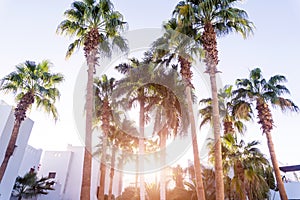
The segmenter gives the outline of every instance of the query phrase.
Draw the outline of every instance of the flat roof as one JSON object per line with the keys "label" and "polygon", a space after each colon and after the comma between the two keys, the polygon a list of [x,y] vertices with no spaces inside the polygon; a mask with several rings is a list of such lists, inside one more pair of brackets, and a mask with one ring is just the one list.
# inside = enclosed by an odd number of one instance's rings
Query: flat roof
{"label": "flat roof", "polygon": [[284,172],[299,171],[300,171],[300,165],[294,165],[290,166],[285,166],[279,167],[280,170]]}

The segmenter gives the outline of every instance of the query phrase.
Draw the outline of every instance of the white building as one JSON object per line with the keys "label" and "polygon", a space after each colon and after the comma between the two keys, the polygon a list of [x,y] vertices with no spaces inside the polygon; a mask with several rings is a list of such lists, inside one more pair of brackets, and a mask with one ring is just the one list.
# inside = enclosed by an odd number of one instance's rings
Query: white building
{"label": "white building", "polygon": [[69,145],[66,151],[46,151],[43,153],[39,172],[37,176],[49,177],[47,176],[53,177],[56,182],[56,186],[54,191],[50,191],[48,195],[38,197],[39,200],[41,199],[74,200],[80,199],[80,192],[82,176],[83,159],[84,151],[84,147],[74,147]]}
{"label": "white building", "polygon": [[[283,166],[279,167],[281,171],[284,184],[287,195],[289,199],[295,199],[293,200],[300,199],[300,179],[299,177],[300,165],[291,165],[289,166]],[[279,191],[271,191],[271,199],[274,200],[280,200],[280,196]]]}
{"label": "white building", "polygon": [[[288,199],[299,200],[300,198],[300,182],[286,182],[288,183],[284,183],[284,185],[288,198]],[[269,199],[276,200],[280,200],[280,196],[279,191],[274,192],[276,191],[271,190],[270,195],[271,198]]]}
{"label": "white building", "polygon": [[31,168],[35,169],[35,171],[38,171],[39,169],[41,156],[42,154],[42,150],[40,149],[36,149],[33,147],[29,145],[27,145],[25,151],[21,164],[21,165],[18,172],[18,176],[24,177],[23,176],[27,173],[28,173]]}
{"label": "white building", "polygon": [[[38,176],[42,177],[49,176],[53,177],[56,182],[55,191],[49,191],[49,194],[38,197],[38,200],[50,200],[54,199],[59,200],[79,200],[81,187],[84,152],[84,147],[80,146],[73,146],[69,145],[66,151],[45,151],[42,156],[40,168]],[[99,184],[99,171],[100,167],[98,159],[92,159],[92,166],[91,189],[91,200],[97,200],[97,191]],[[116,196],[122,192],[118,190],[118,184],[116,184],[119,178],[119,174],[117,170],[115,171],[113,193]],[[110,168],[108,165],[107,169],[105,193],[108,194],[108,188]]]}
{"label": "white building", "polygon": [[[15,180],[18,175],[20,168],[22,162],[29,137],[34,123],[31,119],[27,118],[22,123],[19,131],[19,135],[16,142],[16,147],[14,152],[12,156],[9,161],[7,168],[1,183],[0,184],[0,200],[8,200],[10,197]],[[2,101],[0,101],[0,141],[0,162],[3,161],[12,131],[14,123],[14,112],[13,107],[6,104]],[[21,171],[26,169],[24,169],[26,165],[24,163],[24,168],[21,169]]]}

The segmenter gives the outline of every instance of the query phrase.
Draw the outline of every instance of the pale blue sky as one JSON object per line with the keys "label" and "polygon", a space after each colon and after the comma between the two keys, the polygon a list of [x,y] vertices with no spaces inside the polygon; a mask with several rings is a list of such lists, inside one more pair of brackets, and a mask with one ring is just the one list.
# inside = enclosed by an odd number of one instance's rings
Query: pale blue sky
{"label": "pale blue sky", "polygon": [[[42,0],[14,1],[0,0],[0,25],[1,29],[0,46],[0,78],[14,70],[14,66],[26,60],[40,61],[45,58],[53,62],[55,67],[52,71],[61,72],[66,75],[66,81],[60,86],[62,94],[58,107],[61,119],[56,125],[42,114],[33,112],[29,115],[35,122],[30,142],[34,147],[49,149],[56,146],[61,147],[69,143],[76,145],[80,144],[73,121],[72,109],[74,85],[77,74],[84,60],[81,51],[75,54],[67,61],[64,57],[69,42],[68,38],[54,34],[57,26],[63,19],[62,15],[65,10],[69,8],[72,1],[68,0],[63,1],[59,0],[46,1]],[[298,0],[276,1],[268,0],[260,1],[250,0],[241,5],[248,12],[250,19],[257,25],[253,36],[246,41],[240,36],[234,34],[228,37],[219,40],[220,63],[218,68],[222,71],[220,75],[224,84],[233,83],[236,78],[247,77],[250,69],[254,67],[261,67],[266,78],[275,74],[284,74],[288,80],[287,84],[292,94],[291,98],[300,106],[300,100],[299,87],[300,81],[298,68],[300,64],[298,57],[300,41],[299,35],[300,31],[300,4]],[[121,12],[129,24],[129,30],[148,28],[160,28],[163,21],[168,20],[177,1],[173,0],[155,0],[151,1],[139,0],[118,1],[114,0],[115,8]],[[300,152],[298,124],[300,120],[300,115],[292,114],[283,115],[276,111],[274,115],[275,127],[273,133],[273,137],[279,161],[285,164],[300,164],[300,160],[297,160],[296,152]],[[249,130],[247,134],[251,135],[250,139],[259,139],[262,143],[261,148],[266,153],[266,142],[258,126],[249,124]],[[4,99],[8,104],[14,104],[12,97],[1,94],[0,99]]]}

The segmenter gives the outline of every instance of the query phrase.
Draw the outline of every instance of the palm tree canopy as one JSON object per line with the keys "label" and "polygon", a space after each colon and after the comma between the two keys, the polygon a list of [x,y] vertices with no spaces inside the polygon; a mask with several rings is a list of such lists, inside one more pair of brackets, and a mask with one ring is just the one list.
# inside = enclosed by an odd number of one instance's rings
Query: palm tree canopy
{"label": "palm tree canopy", "polygon": [[28,172],[30,173],[26,173],[23,177],[18,176],[16,179],[13,189],[13,193],[12,191],[13,196],[28,198],[31,198],[41,194],[45,195],[48,194],[49,189],[50,190],[54,190],[53,186],[55,182],[46,177],[38,178],[36,172]]}
{"label": "palm tree canopy", "polygon": [[253,23],[249,21],[247,13],[243,10],[235,7],[236,3],[242,0],[187,0],[183,1],[180,1],[176,6],[172,14],[177,17],[180,24],[185,26],[193,23],[193,28],[197,29],[198,39],[200,39],[204,30],[204,26],[207,24],[211,24],[214,28],[217,35],[220,36],[226,35],[232,32],[236,32],[241,34],[245,38],[251,33],[254,28]]}
{"label": "palm tree canopy", "polygon": [[275,75],[271,77],[268,81],[262,76],[262,72],[260,68],[256,68],[252,70],[251,69],[249,79],[237,79],[236,82],[238,89],[234,91],[238,98],[253,100],[260,100],[271,103],[273,107],[278,107],[282,109],[282,111],[287,111],[287,110],[299,112],[299,108],[292,100],[284,98],[283,95],[290,94],[290,92],[283,83],[284,83],[288,80],[282,75]]}
{"label": "palm tree canopy", "polygon": [[106,74],[104,74],[99,78],[95,78],[94,81],[94,86],[96,90],[96,94],[100,101],[103,101],[106,97],[107,99],[111,97],[113,90],[116,85],[116,81],[115,78],[108,78]]}
{"label": "palm tree canopy", "polygon": [[[251,120],[252,118],[253,112],[250,103],[245,101],[241,99],[236,99],[233,94],[233,86],[231,85],[227,85],[220,89],[218,94],[219,104],[219,108],[220,116],[225,123],[228,122],[232,123],[233,125],[239,133],[241,133],[245,132],[246,128],[242,120],[247,121]],[[200,126],[200,128],[205,124],[211,122],[212,122],[212,99],[210,98],[205,98],[207,99],[203,99],[198,103],[205,105],[205,107],[199,110],[199,114],[201,115],[202,119]]]}
{"label": "palm tree canopy", "polygon": [[65,11],[64,15],[66,19],[61,22],[57,28],[57,34],[63,34],[68,35],[75,38],[74,42],[69,45],[66,56],[68,58],[73,54],[74,50],[82,46],[84,46],[87,41],[89,34],[94,31],[95,44],[94,45],[98,47],[98,51],[105,56],[110,56],[111,54],[112,47],[118,47],[122,51],[127,50],[127,45],[124,39],[120,36],[120,31],[124,30],[126,24],[123,20],[122,14],[117,11],[114,11],[113,3],[109,0],[83,0],[81,1],[76,1],[72,3],[71,8]]}
{"label": "palm tree canopy", "polygon": [[[232,191],[236,191],[234,195],[240,195],[242,191],[241,192],[241,187],[242,181],[239,173],[243,172],[242,175],[245,180],[246,187],[247,193],[248,198],[253,199],[263,199],[267,197],[270,189],[273,189],[275,184],[275,180],[272,172],[272,168],[269,162],[261,152],[257,146],[260,143],[257,141],[253,141],[246,143],[242,140],[239,141],[236,136],[230,134],[226,134],[222,139],[222,150],[223,164],[224,170],[226,175],[229,175],[231,168],[233,171],[233,177],[229,179],[229,183]],[[210,153],[210,161],[214,162],[213,153],[214,149],[211,148]],[[208,144],[212,147],[212,143]]]}
{"label": "palm tree canopy", "polygon": [[[187,116],[186,109],[184,109],[186,105],[184,101],[184,86],[175,71],[171,69],[169,70],[156,67],[157,63],[149,62],[147,55],[146,58],[141,62],[135,59],[131,59],[131,64],[121,64],[116,67],[121,73],[125,73],[125,77],[118,81],[118,85],[114,91],[113,95],[114,103],[123,109],[127,110],[128,108],[132,108],[142,97],[145,103],[145,114],[147,122],[152,118],[151,114],[163,109],[163,116],[167,123],[169,128],[174,130],[176,134],[178,129],[180,133],[184,133],[188,125],[187,122],[187,117],[183,118],[181,116]],[[142,87],[144,90],[144,95],[139,97],[139,91]],[[144,75],[148,73],[148,77]]]}
{"label": "palm tree canopy", "polygon": [[16,96],[16,101],[19,101],[25,94],[30,93],[33,95],[37,108],[42,108],[48,113],[52,114],[55,120],[58,118],[57,108],[54,105],[56,101],[60,97],[60,93],[56,86],[57,84],[61,83],[64,79],[63,75],[59,73],[51,73],[49,68],[53,65],[49,61],[45,60],[37,64],[32,61],[27,61],[23,63],[16,66],[16,71],[13,72],[4,77],[1,81],[0,89],[6,92],[6,93],[11,92]]}
{"label": "palm tree canopy", "polygon": [[[193,61],[193,57],[203,53],[201,46],[195,41],[196,30],[190,26],[186,27],[179,26],[177,18],[171,18],[168,22],[163,25],[164,29],[164,35],[159,38],[152,43],[151,52],[153,52],[153,57],[155,62],[166,65],[166,66],[170,65],[171,61],[178,59],[178,57],[183,57],[191,62]],[[173,68],[177,67],[174,63],[172,66]]]}

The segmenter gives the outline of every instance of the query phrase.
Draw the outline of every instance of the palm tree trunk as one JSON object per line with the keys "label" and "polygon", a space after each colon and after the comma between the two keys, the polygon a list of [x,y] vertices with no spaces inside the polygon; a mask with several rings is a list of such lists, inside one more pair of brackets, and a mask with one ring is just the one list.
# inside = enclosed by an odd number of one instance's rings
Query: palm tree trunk
{"label": "palm tree trunk", "polygon": [[164,127],[161,134],[160,139],[161,139],[160,146],[160,151],[163,153],[161,159],[162,169],[160,173],[160,200],[166,200],[166,176],[165,178],[166,172],[165,168],[166,160],[166,153],[165,149],[166,147],[166,143],[168,131],[166,127]]}
{"label": "palm tree trunk", "polygon": [[96,64],[95,62],[96,54],[96,50],[93,50],[91,53],[86,56],[87,60],[88,70],[87,69],[88,74],[86,100],[85,106],[86,112],[86,117],[85,138],[85,148],[83,166],[82,180],[81,189],[80,199],[83,200],[90,200],[91,177],[91,167],[92,163],[91,146],[92,123],[93,115],[93,74],[94,68]]}
{"label": "palm tree trunk", "polygon": [[204,27],[204,31],[202,37],[203,47],[205,51],[205,58],[204,62],[206,63],[207,68],[206,72],[209,73],[211,86],[212,98],[212,102],[213,114],[212,118],[214,134],[215,160],[215,169],[216,191],[216,200],[224,200],[224,188],[223,173],[222,158],[220,132],[220,121],[218,99],[218,95],[216,78],[218,59],[217,40],[216,34],[214,28],[211,23],[206,23]]}
{"label": "palm tree trunk", "polygon": [[193,148],[194,162],[195,169],[196,185],[197,199],[200,200],[204,200],[206,199],[205,194],[203,182],[202,177],[202,171],[200,161],[198,146],[197,138],[195,121],[194,116],[192,105],[191,88],[192,87],[188,86],[187,85],[186,90],[187,101],[188,105],[189,117],[191,125],[192,144]]}
{"label": "palm tree trunk", "polygon": [[196,128],[193,110],[192,105],[193,103],[191,93],[191,89],[192,85],[191,81],[192,77],[191,64],[187,59],[181,56],[179,56],[178,60],[181,64],[181,68],[180,72],[185,82],[186,86],[185,91],[187,98],[189,117],[189,118],[191,125],[191,132],[193,151],[194,159],[195,175],[196,181],[196,185],[197,199],[200,200],[205,200],[205,194],[203,182],[202,177],[202,171],[200,161],[198,146]]}
{"label": "palm tree trunk", "polygon": [[21,123],[22,122],[16,119],[14,123],[14,125],[11,137],[10,138],[6,151],[4,159],[2,162],[0,169],[0,184],[2,180],[8,164],[10,158],[13,154],[14,150],[16,146],[16,141],[18,137],[20,127]]}
{"label": "palm tree trunk", "polygon": [[247,197],[246,189],[245,176],[244,172],[244,168],[241,162],[242,161],[238,161],[236,164],[237,168],[237,174],[238,178],[241,182],[241,187],[242,193],[240,195],[240,199],[243,200],[247,200],[246,195]]}
{"label": "palm tree trunk", "polygon": [[120,195],[122,194],[123,180],[123,161],[124,163],[123,158],[123,154],[121,158],[119,161],[118,167],[119,171],[118,174],[119,172],[118,187],[118,194]]}
{"label": "palm tree trunk", "polygon": [[266,133],[266,135],[268,146],[272,163],[277,183],[277,186],[279,190],[281,200],[288,200],[288,198],[285,189],[280,172],[280,171],[277,160],[274,145],[272,139],[271,133],[269,132]]}
{"label": "palm tree trunk", "polygon": [[138,187],[139,173],[140,169],[139,168],[139,164],[140,160],[139,162],[139,157],[137,153],[136,158],[137,156],[136,161],[136,171],[135,182],[135,186],[136,190]]}
{"label": "palm tree trunk", "polygon": [[31,92],[27,92],[22,98],[15,109],[14,113],[15,117],[14,126],[12,132],[6,151],[4,159],[1,164],[0,171],[0,184],[4,176],[4,174],[8,165],[9,160],[11,156],[12,156],[16,146],[16,142],[19,134],[19,130],[21,125],[21,122],[25,120],[26,116],[26,112],[30,105],[32,105],[34,102],[34,97],[32,93]]}
{"label": "palm tree trunk", "polygon": [[145,200],[145,184],[144,175],[142,174],[144,169],[144,121],[145,123],[144,116],[144,98],[143,100],[144,95],[144,91],[145,90],[141,89],[140,94],[140,103],[139,124],[140,128],[139,129],[140,133],[139,138],[139,159],[140,183],[140,200]]}
{"label": "palm tree trunk", "polygon": [[222,155],[221,145],[220,130],[220,126],[219,107],[218,102],[217,89],[216,78],[215,73],[210,73],[210,79],[212,91],[212,96],[213,120],[214,140],[215,165],[215,169],[216,189],[216,200],[224,200],[224,189],[223,176]]}
{"label": "palm tree trunk", "polygon": [[106,156],[107,140],[107,136],[103,131],[104,136],[103,137],[102,152],[100,166],[100,181],[98,193],[98,200],[104,200],[105,192],[105,187],[106,169]]}
{"label": "palm tree trunk", "polygon": [[100,178],[100,184],[98,194],[98,200],[104,200],[105,192],[105,186],[106,168],[106,159],[107,153],[106,155],[107,149],[107,140],[109,132],[110,120],[110,113],[111,109],[110,108],[108,99],[104,99],[103,102],[101,119],[102,123],[101,128],[102,126],[103,134],[102,152],[101,159],[101,165],[100,169],[101,173]]}
{"label": "palm tree trunk", "polygon": [[259,98],[257,98],[256,103],[256,108],[258,112],[259,124],[260,124],[264,134],[266,135],[267,141],[268,146],[275,176],[281,199],[282,200],[288,200],[287,196],[282,179],[276,156],[274,145],[272,140],[271,131],[273,127],[273,121],[271,112],[268,105],[263,99]]}
{"label": "palm tree trunk", "polygon": [[108,200],[112,200],[112,193],[113,183],[114,173],[115,157],[115,150],[113,146],[112,148],[112,153],[111,162],[110,177],[109,191],[108,194]]}

